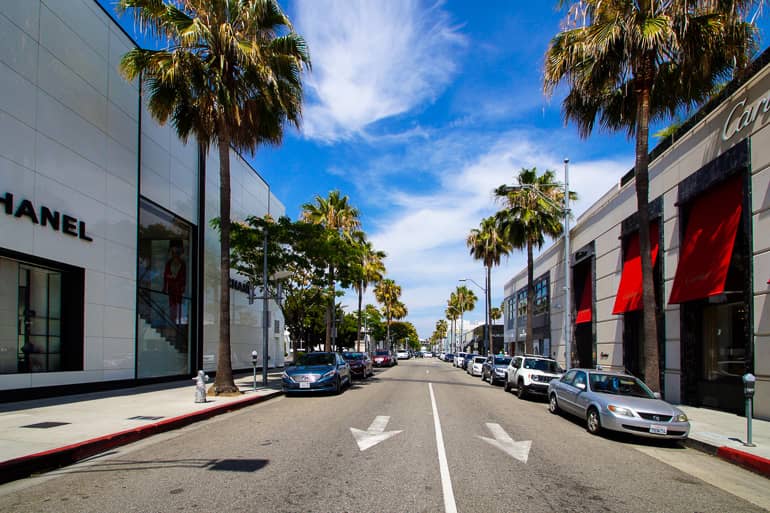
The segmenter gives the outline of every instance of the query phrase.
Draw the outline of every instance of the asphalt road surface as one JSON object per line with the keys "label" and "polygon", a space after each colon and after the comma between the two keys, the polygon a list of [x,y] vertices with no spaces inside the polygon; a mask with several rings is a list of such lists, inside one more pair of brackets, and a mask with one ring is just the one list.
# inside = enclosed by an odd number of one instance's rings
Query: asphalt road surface
{"label": "asphalt road surface", "polygon": [[766,479],[692,450],[661,442],[646,442],[622,436],[591,436],[579,420],[548,414],[546,401],[522,400],[433,358],[403,361],[397,367],[377,371],[376,376],[345,391],[342,395],[283,397],[114,450],[68,468],[0,486],[0,512],[19,512],[442,512],[734,512],[765,511],[770,503],[770,487]]}

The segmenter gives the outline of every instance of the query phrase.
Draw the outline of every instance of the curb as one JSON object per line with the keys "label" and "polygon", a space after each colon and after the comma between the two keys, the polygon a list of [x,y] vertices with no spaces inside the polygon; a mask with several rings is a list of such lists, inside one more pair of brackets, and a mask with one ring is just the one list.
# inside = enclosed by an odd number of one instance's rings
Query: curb
{"label": "curb", "polygon": [[726,446],[718,446],[688,437],[683,444],[686,446],[719,458],[747,469],[770,479],[770,460],[753,454]]}
{"label": "curb", "polygon": [[209,418],[268,400],[278,395],[282,395],[282,391],[272,390],[263,395],[253,396],[221,405],[131,429],[95,438],[69,445],[0,462],[0,484],[20,479],[38,473],[69,465],[86,458],[113,448],[135,442],[153,435],[177,429]]}

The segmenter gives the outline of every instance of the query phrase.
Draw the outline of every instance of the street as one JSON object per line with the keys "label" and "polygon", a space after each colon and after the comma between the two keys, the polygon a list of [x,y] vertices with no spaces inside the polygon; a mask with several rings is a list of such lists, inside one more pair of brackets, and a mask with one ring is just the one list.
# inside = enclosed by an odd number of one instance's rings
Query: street
{"label": "street", "polygon": [[397,367],[377,371],[367,382],[357,382],[341,395],[282,397],[111,451],[70,467],[0,487],[0,512],[153,512],[160,511],[363,512],[649,511],[734,512],[765,511],[770,501],[766,479],[693,450],[670,444],[612,435],[591,436],[578,420],[549,414],[544,400],[521,400],[435,358],[401,361]]}

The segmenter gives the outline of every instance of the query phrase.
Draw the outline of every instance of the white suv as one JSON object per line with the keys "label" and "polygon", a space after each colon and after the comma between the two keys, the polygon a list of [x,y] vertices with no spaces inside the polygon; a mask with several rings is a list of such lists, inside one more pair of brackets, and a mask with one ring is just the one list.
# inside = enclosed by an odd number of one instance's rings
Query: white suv
{"label": "white suv", "polygon": [[513,357],[507,369],[507,380],[505,384],[505,391],[511,391],[512,387],[516,389],[518,398],[522,399],[529,393],[547,395],[548,386],[551,380],[561,378],[563,371],[555,360],[551,358],[537,355],[521,355]]}

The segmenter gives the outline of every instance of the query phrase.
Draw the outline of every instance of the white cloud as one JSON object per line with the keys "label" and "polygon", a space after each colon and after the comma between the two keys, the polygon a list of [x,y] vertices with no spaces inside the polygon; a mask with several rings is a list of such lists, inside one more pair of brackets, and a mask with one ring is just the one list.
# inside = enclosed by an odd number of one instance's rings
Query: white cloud
{"label": "white cloud", "polygon": [[404,113],[431,101],[440,94],[455,72],[456,65],[453,57],[464,44],[464,38],[453,25],[440,2],[429,4],[420,0],[314,0],[297,3],[296,27],[309,44],[313,69],[306,79],[306,85],[310,93],[304,115],[304,134],[311,138],[332,141],[364,133],[367,126],[377,121]]}
{"label": "white cloud", "polygon": [[[447,299],[461,278],[471,278],[484,285],[484,268],[470,256],[465,243],[469,231],[479,225],[481,219],[492,214],[501,207],[493,201],[492,190],[503,183],[511,183],[522,167],[554,170],[559,181],[563,181],[563,159],[553,148],[568,147],[547,132],[512,131],[507,133],[473,137],[454,134],[415,149],[402,159],[404,168],[413,174],[416,167],[435,176],[435,187],[428,193],[413,193],[410,182],[400,186],[392,174],[380,175],[376,172],[355,173],[358,190],[380,190],[377,201],[387,204],[384,217],[379,219],[373,229],[366,227],[374,246],[388,253],[386,261],[388,275],[403,287],[403,300],[410,309],[409,320],[415,324],[421,336],[429,336],[437,320],[443,317]],[[604,159],[594,161],[579,161],[570,165],[570,189],[577,192],[580,199],[572,207],[576,217],[616,184],[618,180],[630,167],[632,159]],[[493,269],[492,306],[499,306],[502,300],[504,283],[527,264],[523,252],[514,252],[508,259],[504,258],[500,267]],[[480,298],[475,312],[468,314],[469,318],[480,320],[484,317],[483,292],[469,283]],[[373,169],[380,169],[381,163],[372,162]],[[442,166],[435,168],[435,162],[442,162]]]}

